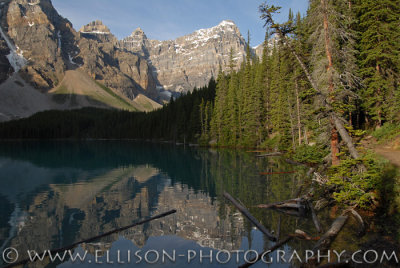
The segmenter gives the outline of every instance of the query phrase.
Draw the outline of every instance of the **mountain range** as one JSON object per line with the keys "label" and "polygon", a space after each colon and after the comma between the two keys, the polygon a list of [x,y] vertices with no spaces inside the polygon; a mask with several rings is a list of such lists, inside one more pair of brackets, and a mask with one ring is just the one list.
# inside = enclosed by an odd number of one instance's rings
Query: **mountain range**
{"label": "mountain range", "polygon": [[[91,107],[114,108],[135,111],[149,111],[160,107],[174,97],[207,84],[211,77],[216,77],[220,69],[227,71],[232,50],[238,68],[243,60],[247,44],[233,21],[225,20],[215,27],[198,30],[191,34],[168,41],[149,40],[140,27],[133,31],[131,35],[121,40],[117,39],[101,21],[94,21],[82,27],[79,31],[75,31],[71,23],[59,14],[53,6],[51,0],[0,0],[0,122],[28,116],[40,111],[52,109],[73,109],[83,107]],[[261,55],[263,45],[251,50],[254,54]]]}

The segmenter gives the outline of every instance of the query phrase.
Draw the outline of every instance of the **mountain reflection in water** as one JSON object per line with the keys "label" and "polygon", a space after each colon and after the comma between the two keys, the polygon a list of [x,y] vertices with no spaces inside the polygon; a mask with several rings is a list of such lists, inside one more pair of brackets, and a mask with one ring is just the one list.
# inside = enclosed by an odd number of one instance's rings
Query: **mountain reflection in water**
{"label": "mountain reflection in water", "polygon": [[[57,248],[121,227],[129,225],[138,220],[174,209],[178,213],[101,239],[96,243],[80,245],[74,252],[86,250],[92,255],[97,250],[109,251],[115,255],[117,250],[128,251],[159,249],[172,250],[186,254],[187,250],[242,250],[255,249],[260,252],[272,244],[221,197],[224,190],[229,192],[250,208],[251,212],[270,230],[277,230],[278,220],[282,217],[282,232],[290,233],[296,228],[307,230],[312,229],[312,221],[282,215],[252,207],[257,204],[288,199],[297,191],[303,169],[294,174],[264,176],[259,173],[267,171],[286,171],[293,168],[278,159],[260,159],[251,154],[226,150],[218,151],[179,147],[170,145],[121,141],[105,141],[65,142],[9,142],[0,144],[0,173],[2,186],[0,190],[0,244],[1,248],[14,247],[20,252],[20,259],[27,256],[27,250],[40,251]],[[197,261],[190,265],[195,267],[231,267],[214,262],[211,266],[207,259],[203,266]],[[63,263],[49,263],[47,267],[71,267],[80,265],[67,261]],[[187,267],[187,258],[178,259],[175,264],[168,263],[168,267]],[[297,247],[310,247],[306,242],[296,242]],[[42,267],[44,263],[35,263],[31,267]],[[290,264],[274,264],[278,267],[286,267]],[[80,267],[92,267],[87,262]],[[146,267],[145,262],[134,266]],[[285,249],[290,251],[290,244]],[[164,265],[159,262],[156,267]],[[113,264],[102,264],[109,267]]]}

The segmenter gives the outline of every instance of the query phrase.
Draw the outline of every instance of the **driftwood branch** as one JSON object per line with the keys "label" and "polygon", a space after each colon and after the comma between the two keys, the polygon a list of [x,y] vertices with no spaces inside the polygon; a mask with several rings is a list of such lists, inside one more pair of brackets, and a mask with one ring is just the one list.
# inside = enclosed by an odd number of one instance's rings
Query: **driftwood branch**
{"label": "driftwood branch", "polygon": [[[120,232],[134,227],[140,225],[142,225],[151,221],[165,217],[172,214],[178,212],[174,209],[147,219],[140,221],[124,227],[113,230],[97,236],[83,240],[61,248],[51,250],[49,254],[54,254],[69,250],[81,244],[85,243],[89,243],[118,232]],[[29,260],[31,259],[24,259],[24,260],[14,263],[4,267],[2,268],[7,268],[24,265],[31,261]],[[42,256],[47,252],[43,252],[37,255]]]}
{"label": "driftwood branch", "polygon": [[243,215],[247,218],[270,240],[275,242],[276,240],[277,242],[277,238],[270,233],[255,217],[251,215],[249,211],[243,206],[236,201],[232,196],[225,192],[223,193],[224,197],[230,201]]}

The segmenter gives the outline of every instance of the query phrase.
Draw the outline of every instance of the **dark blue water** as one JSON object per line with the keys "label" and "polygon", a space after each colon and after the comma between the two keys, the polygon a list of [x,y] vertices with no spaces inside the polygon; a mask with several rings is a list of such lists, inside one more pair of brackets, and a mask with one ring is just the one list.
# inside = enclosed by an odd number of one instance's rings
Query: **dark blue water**
{"label": "dark blue water", "polygon": [[[82,244],[72,250],[71,254],[86,254],[85,262],[73,261],[68,256],[62,261],[53,262],[48,259],[28,265],[34,267],[186,267],[233,267],[243,263],[246,257],[251,260],[251,249],[261,253],[273,244],[257,230],[228,202],[221,196],[225,190],[239,200],[270,230],[276,233],[280,222],[281,238],[297,229],[315,233],[311,219],[293,217],[273,211],[258,209],[255,205],[293,198],[304,178],[305,170],[291,166],[278,158],[257,158],[255,153],[238,152],[227,150],[210,150],[160,144],[115,141],[61,142],[14,142],[0,143],[0,251],[10,247],[15,248],[19,254],[19,260],[28,257],[27,250],[41,251],[62,247],[173,209],[177,210],[176,214],[103,238],[93,243]],[[312,247],[312,242],[293,241],[281,249],[289,255],[295,249],[299,251]],[[296,262],[289,263],[279,262],[275,258],[269,267],[283,267],[296,266]],[[292,174],[270,175],[260,175],[261,172],[275,172],[297,171]],[[231,253],[230,262],[223,264],[229,257],[227,250]],[[265,267],[265,263],[258,263],[255,267]]]}

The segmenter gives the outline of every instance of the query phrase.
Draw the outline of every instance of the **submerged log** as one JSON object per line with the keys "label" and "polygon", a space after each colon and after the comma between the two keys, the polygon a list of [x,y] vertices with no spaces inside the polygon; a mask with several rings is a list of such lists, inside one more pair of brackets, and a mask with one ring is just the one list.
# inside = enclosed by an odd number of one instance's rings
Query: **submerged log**
{"label": "submerged log", "polygon": [[256,218],[254,218],[247,209],[236,201],[232,196],[225,192],[223,193],[224,197],[228,199],[243,215],[247,218],[270,240],[275,242],[276,240],[277,242],[277,238],[270,233]]}
{"label": "submerged log", "polygon": [[349,216],[345,215],[341,215],[333,222],[330,228],[321,238],[316,244],[313,249],[314,253],[315,252],[319,251],[317,250],[324,251],[328,250],[331,244],[332,243],[347,221]]}
{"label": "submerged log", "polygon": [[359,213],[353,209],[349,209],[344,213],[348,213],[350,212],[355,219],[356,219],[360,226],[360,228],[358,234],[358,235],[362,235],[365,234],[366,228],[363,220]]}
{"label": "submerged log", "polygon": [[315,211],[311,201],[309,200],[307,200],[307,203],[311,213],[314,224],[319,234],[320,233],[322,232],[322,228]]}

